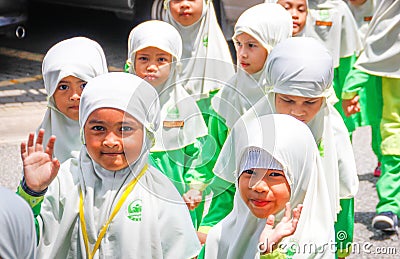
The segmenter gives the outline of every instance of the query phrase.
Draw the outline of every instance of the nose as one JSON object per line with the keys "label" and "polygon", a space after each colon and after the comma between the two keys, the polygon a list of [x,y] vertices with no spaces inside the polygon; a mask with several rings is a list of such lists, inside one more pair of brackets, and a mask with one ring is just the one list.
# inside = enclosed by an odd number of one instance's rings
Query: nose
{"label": "nose", "polygon": [[147,71],[152,72],[156,72],[158,69],[157,65],[153,64],[151,64],[147,67]]}
{"label": "nose", "polygon": [[81,89],[74,89],[72,95],[70,96],[70,100],[73,101],[79,101],[80,99],[80,98],[82,91]]}
{"label": "nose", "polygon": [[239,46],[237,51],[238,53],[238,57],[245,58],[247,58],[247,53],[242,46]]}
{"label": "nose", "polygon": [[103,142],[104,146],[108,147],[109,148],[113,148],[119,145],[118,137],[112,132],[111,132],[107,134]]}
{"label": "nose", "polygon": [[180,2],[180,8],[185,8],[190,7],[189,1],[185,0],[181,1]]}
{"label": "nose", "polygon": [[296,117],[300,117],[305,115],[305,114],[304,110],[299,107],[294,107],[293,109],[292,107],[291,114],[292,115]]}
{"label": "nose", "polygon": [[298,12],[296,9],[292,9],[291,8],[290,13],[293,19],[297,19],[299,17]]}
{"label": "nose", "polygon": [[260,192],[265,192],[269,191],[269,187],[267,182],[263,179],[259,179],[255,184],[251,186],[251,189],[257,192],[262,193]]}

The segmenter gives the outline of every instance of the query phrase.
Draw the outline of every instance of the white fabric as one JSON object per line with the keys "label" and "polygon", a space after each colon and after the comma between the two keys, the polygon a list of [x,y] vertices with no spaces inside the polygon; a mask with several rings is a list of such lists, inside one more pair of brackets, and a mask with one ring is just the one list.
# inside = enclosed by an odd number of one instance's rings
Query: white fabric
{"label": "white fabric", "polygon": [[360,55],[355,65],[355,67],[367,73],[383,77],[400,78],[400,68],[399,64],[400,56],[400,1],[396,0],[391,0],[387,1],[382,1],[378,6],[366,36],[364,50]]}
{"label": "white fabric", "polygon": [[[80,122],[82,128],[91,113],[95,110],[101,108],[114,108],[122,110],[134,117],[143,124],[147,133],[144,133],[144,143],[139,158],[124,169],[117,171],[107,171],[90,158],[84,145],[81,150],[79,160],[71,159],[62,164],[59,174],[50,186],[43,203],[40,216],[42,228],[41,239],[39,245],[39,258],[86,258],[85,248],[79,216],[79,189],[83,191],[85,217],[90,249],[92,249],[102,226],[120,198],[126,186],[142,169],[147,162],[150,147],[148,139],[157,130],[159,122],[159,106],[157,93],[151,85],[134,75],[122,72],[116,72],[99,76],[88,83],[81,99]],[[111,223],[94,258],[189,258],[194,256],[200,251],[200,245],[187,208],[177,190],[165,176],[153,167],[149,167],[125,201],[120,210]],[[130,209],[136,205],[140,205],[141,209],[134,220],[130,219]]]}
{"label": "white fabric", "polygon": [[167,9],[165,17],[165,21],[171,24],[177,29],[181,36],[183,41],[182,64],[182,72],[181,77],[183,86],[187,91],[191,95],[197,100],[210,97],[208,92],[221,88],[226,80],[232,77],[235,72],[234,67],[228,45],[222,32],[217,20],[214,7],[211,0],[203,0],[203,10],[201,18],[194,24],[187,26],[183,26],[175,21],[170,12],[169,5],[170,0],[166,0],[164,5]]}
{"label": "white fabric", "polygon": [[0,186],[0,224],[1,228],[0,235],[0,258],[5,259],[23,258],[30,259],[36,259],[36,232],[32,210],[26,201],[21,198],[14,192],[4,187]]}
{"label": "white fabric", "polygon": [[[280,245],[298,244],[301,250],[291,258],[335,258],[334,249],[334,218],[330,205],[327,185],[317,147],[310,131],[306,125],[288,115],[278,114],[272,114],[246,120],[239,120],[233,128],[219,157],[227,159],[234,171],[228,171],[235,182],[238,190],[235,194],[233,211],[220,222],[212,228],[208,234],[205,246],[205,258],[219,259],[226,258],[259,258],[258,247],[260,235],[266,224],[266,218],[256,218],[250,211],[241,198],[237,178],[239,162],[243,154],[249,148],[257,147],[269,153],[283,166],[286,179],[290,187],[290,202],[293,209],[299,204],[304,205],[295,233],[283,239]],[[320,253],[314,253],[307,251],[303,251],[304,247],[320,248]],[[275,224],[279,222],[283,215],[283,210],[276,215]],[[321,248],[325,245],[325,249]]]}
{"label": "white fabric", "polygon": [[[292,19],[289,13],[281,5],[272,3],[262,3],[249,8],[241,14],[235,26],[235,32],[233,38],[242,33],[246,33],[254,38],[269,52],[271,51],[276,44],[292,36]],[[227,127],[231,128],[238,118],[261,98],[267,91],[267,86],[265,78],[265,62],[264,67],[256,73],[251,75],[247,73],[239,66],[238,71],[228,82],[213,98],[211,102],[213,108],[219,115],[225,119]]]}
{"label": "white fabric", "polygon": [[186,91],[178,81],[179,79],[178,71],[180,66],[180,59],[182,51],[182,41],[179,32],[170,24],[162,21],[154,20],[141,23],[131,31],[128,40],[128,62],[131,63],[129,72],[135,74],[134,65],[135,56],[136,52],[147,47],[155,47],[170,53],[173,57],[173,62],[171,65],[169,77],[164,84],[156,87],[159,96],[161,108],[161,121],[176,122],[184,122],[183,127],[159,127],[156,133],[156,141],[151,151],[157,151],[176,150],[191,144],[195,143],[197,138],[207,135],[207,127],[204,121],[201,113],[195,101]]}
{"label": "white fabric", "polygon": [[[267,64],[267,80],[273,87],[268,95],[253,106],[248,112],[243,115],[243,118],[248,118],[257,117],[265,114],[276,113],[275,104],[275,93],[308,97],[312,98],[319,97],[325,97],[323,104],[320,110],[308,124],[314,137],[316,143],[323,148],[322,162],[325,170],[325,176],[329,184],[328,186],[331,204],[337,214],[340,210],[340,198],[348,198],[353,197],[357,194],[359,184],[353,150],[344,122],[337,110],[325,99],[329,96],[333,75],[332,59],[327,49],[315,39],[307,37],[294,37],[280,44],[272,51]],[[227,161],[218,161],[214,169],[217,173],[222,168],[226,167]],[[232,164],[229,170],[232,170],[233,166]],[[232,182],[233,178],[227,179]]]}
{"label": "white fabric", "polygon": [[[328,48],[332,55],[334,68],[338,67],[340,58],[349,57],[360,52],[362,48],[362,43],[358,34],[357,25],[353,16],[347,4],[342,0],[309,0],[307,22],[305,28],[305,35],[318,39]],[[317,22],[331,22],[331,26],[327,26],[323,25],[319,26],[316,25]]]}
{"label": "white fabric", "polygon": [[356,6],[351,4],[349,0],[345,0],[348,5],[354,17],[358,27],[358,31],[360,36],[360,38],[364,43],[365,36],[367,31],[369,27],[370,21],[374,14],[376,2],[376,0],[366,0],[362,5]]}
{"label": "white fabric", "polygon": [[247,170],[255,168],[266,168],[274,170],[283,170],[283,169],[282,165],[267,152],[261,149],[261,150],[257,148],[250,148],[242,156],[241,161],[238,168],[238,174],[240,177],[240,174]]}
{"label": "white fabric", "polygon": [[61,163],[73,156],[77,156],[82,144],[79,137],[79,123],[67,117],[57,109],[54,100],[53,95],[60,80],[68,76],[74,76],[87,82],[92,78],[104,73],[108,72],[106,58],[103,50],[98,43],[90,39],[83,37],[74,37],[59,42],[49,49],[44,58],[42,65],[42,71],[45,88],[47,93],[48,107],[43,120],[37,130],[45,128],[44,143],[47,143],[51,135],[55,135],[57,138],[54,149],[54,155]]}

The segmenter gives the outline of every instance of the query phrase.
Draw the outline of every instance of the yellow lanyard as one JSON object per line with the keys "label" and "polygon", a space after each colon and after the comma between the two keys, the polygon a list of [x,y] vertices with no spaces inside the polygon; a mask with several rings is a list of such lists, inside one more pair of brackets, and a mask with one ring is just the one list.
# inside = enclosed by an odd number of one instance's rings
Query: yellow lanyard
{"label": "yellow lanyard", "polygon": [[83,201],[82,190],[80,190],[80,206],[79,213],[80,219],[82,226],[82,230],[84,241],[85,246],[87,254],[87,258],[92,259],[100,245],[101,241],[103,238],[107,230],[109,225],[120,209],[122,205],[128,196],[135,186],[138,181],[144,174],[148,168],[148,165],[146,164],[141,171],[138,176],[133,179],[128,185],[122,195],[109,218],[105,224],[102,228],[97,239],[94,247],[91,253],[89,247],[88,235],[86,228],[86,224],[84,216],[84,208]]}

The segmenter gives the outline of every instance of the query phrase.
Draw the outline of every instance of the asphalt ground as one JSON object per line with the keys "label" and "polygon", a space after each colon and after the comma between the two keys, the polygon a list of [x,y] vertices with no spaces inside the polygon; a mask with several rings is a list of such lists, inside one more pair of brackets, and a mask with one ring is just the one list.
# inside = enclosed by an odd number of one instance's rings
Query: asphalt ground
{"label": "asphalt ground", "polygon": [[[91,16],[88,20],[88,25],[82,29],[78,23],[71,27],[55,25],[53,29],[45,28],[49,31],[45,42],[42,35],[35,35],[41,31],[44,23],[41,19],[33,21],[28,30],[27,38],[20,40],[0,36],[0,171],[0,185],[15,190],[21,177],[22,167],[19,148],[20,142],[26,139],[28,133],[34,131],[41,121],[46,109],[46,96],[41,76],[41,61],[46,50],[53,44],[61,39],[76,35],[84,35],[96,39],[103,47],[105,51],[110,70],[121,70],[125,59],[126,38],[131,26],[125,22],[114,20],[107,14],[101,13],[102,20],[110,18],[118,30],[102,32],[97,31],[92,33],[89,29],[101,30],[104,21],[96,23]],[[396,234],[389,235],[373,229],[370,224],[375,214],[375,206],[378,200],[375,187],[378,178],[373,176],[373,171],[377,163],[376,158],[371,150],[370,127],[360,127],[353,134],[353,146],[360,183],[360,187],[355,199],[355,224],[353,252],[348,258],[400,258],[400,245],[399,238]],[[89,27],[88,31],[83,30]]]}

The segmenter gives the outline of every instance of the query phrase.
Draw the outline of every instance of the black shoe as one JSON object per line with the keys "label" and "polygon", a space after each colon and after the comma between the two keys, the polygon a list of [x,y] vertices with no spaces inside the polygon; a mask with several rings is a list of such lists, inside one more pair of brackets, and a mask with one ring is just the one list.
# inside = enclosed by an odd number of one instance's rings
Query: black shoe
{"label": "black shoe", "polygon": [[383,212],[378,214],[373,218],[372,225],[373,228],[389,232],[397,232],[398,226],[398,219],[397,215],[391,212]]}

